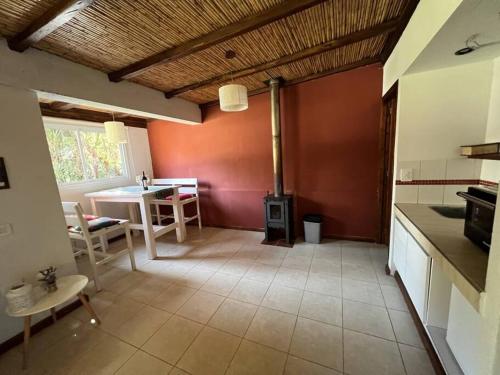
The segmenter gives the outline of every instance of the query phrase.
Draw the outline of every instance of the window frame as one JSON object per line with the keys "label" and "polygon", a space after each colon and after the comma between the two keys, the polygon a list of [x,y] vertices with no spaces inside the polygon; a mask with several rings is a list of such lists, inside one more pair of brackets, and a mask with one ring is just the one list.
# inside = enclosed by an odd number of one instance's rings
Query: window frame
{"label": "window frame", "polygon": [[[86,178],[80,181],[56,183],[60,189],[73,189],[77,190],[83,187],[116,185],[129,182],[131,174],[131,169],[127,144],[119,144],[119,147],[121,158],[123,165],[123,175],[119,176],[94,179],[90,179]],[[47,128],[67,130],[71,130],[76,131],[76,136],[78,147],[78,151],[82,164],[83,172],[85,176],[85,158],[81,144],[80,136],[78,131],[90,130],[95,132],[104,133],[105,131],[104,124],[100,123],[79,120],[44,117],[43,118],[44,133]],[[127,131],[127,139],[128,137],[128,129]]]}

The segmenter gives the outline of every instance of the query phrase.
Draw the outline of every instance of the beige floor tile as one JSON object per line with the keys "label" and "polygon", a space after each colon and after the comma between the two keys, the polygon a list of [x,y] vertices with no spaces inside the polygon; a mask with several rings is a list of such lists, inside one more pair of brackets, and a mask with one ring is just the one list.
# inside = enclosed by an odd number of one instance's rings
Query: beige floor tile
{"label": "beige floor tile", "polygon": [[269,286],[268,284],[257,281],[245,279],[241,279],[232,291],[229,296],[231,298],[242,301],[258,305],[260,304],[266,293]]}
{"label": "beige floor tile", "polygon": [[302,301],[299,313],[300,316],[311,319],[338,326],[342,326],[342,299],[336,297],[310,292],[305,292]]}
{"label": "beige floor tile", "polygon": [[223,265],[219,271],[219,272],[236,276],[243,276],[254,263],[252,258],[252,260],[245,258],[237,258],[238,254],[236,254],[234,258],[233,258]]}
{"label": "beige floor tile", "polygon": [[294,247],[289,249],[287,256],[294,256],[307,257],[311,258],[314,256],[314,252],[315,244],[309,243],[304,242],[304,238],[300,239],[296,239]]}
{"label": "beige floor tile", "polygon": [[343,361],[342,336],[342,329],[338,327],[315,321],[299,317],[295,329],[290,349],[290,354],[337,370],[342,371]]}
{"label": "beige floor tile", "polygon": [[424,348],[423,344],[410,314],[406,312],[402,311],[394,310],[389,309],[389,314],[394,330],[396,336],[396,340],[400,343],[410,345],[421,348]]}
{"label": "beige floor tile", "polygon": [[276,267],[282,266],[281,265],[286,255],[287,251],[278,251],[275,249],[265,249],[255,260],[256,262]]}
{"label": "beige floor tile", "polygon": [[374,283],[378,283],[377,277],[371,263],[367,264],[369,265],[360,264],[342,263],[342,277],[345,278],[370,282]]}
{"label": "beige floor tile", "polygon": [[398,287],[397,283],[394,277],[385,273],[385,270],[380,270],[376,269],[376,273],[378,281],[380,285],[385,285],[394,287]]}
{"label": "beige floor tile", "polygon": [[164,360],[173,365],[178,361],[185,351],[194,340],[203,327],[201,324],[176,316],[172,316],[144,345],[141,349],[155,356]]}
{"label": "beige floor tile", "polygon": [[288,351],[294,328],[296,319],[296,316],[282,312],[262,307],[260,307],[257,312],[245,336],[249,340],[272,347],[279,350]]}
{"label": "beige floor tile", "polygon": [[405,372],[397,343],[379,338],[348,330],[344,330],[344,371],[351,375],[404,375]]}
{"label": "beige floor tile", "polygon": [[115,375],[168,375],[172,369],[172,366],[140,350],[138,350],[119,370]]}
{"label": "beige floor tile", "polygon": [[[102,291],[93,296],[90,297],[90,302],[96,314],[100,317],[104,311],[112,305],[114,301],[118,298],[117,294],[106,290],[102,290]],[[69,315],[84,322],[89,322],[89,315],[86,309],[82,306]]]}
{"label": "beige floor tile", "polygon": [[177,312],[178,315],[194,320],[201,323],[206,324],[217,310],[224,300],[224,297],[203,291],[197,291]]}
{"label": "beige floor tile", "polygon": [[307,291],[339,297],[343,296],[342,295],[341,278],[325,273],[310,273],[306,285],[306,289]]}
{"label": "beige floor tile", "polygon": [[196,267],[196,268],[201,269],[211,270],[211,271],[215,272],[222,268],[223,267],[225,263],[229,260],[229,258],[221,257],[213,256],[215,257],[208,257],[202,260]]}
{"label": "beige floor tile", "polygon": [[261,305],[266,307],[296,315],[298,313],[300,305],[302,299],[303,291],[298,289],[291,288],[276,284],[273,283],[268,290],[261,304]]}
{"label": "beige floor tile", "polygon": [[270,265],[265,264],[255,263],[247,272],[244,276],[244,278],[265,283],[269,285],[273,280],[277,272],[278,268]]}
{"label": "beige floor tile", "polygon": [[244,340],[243,340],[226,374],[231,375],[282,375],[287,355],[284,353],[262,345]]}
{"label": "beige floor tile", "polygon": [[136,286],[124,292],[123,295],[130,298],[142,303],[148,304],[156,297],[160,294],[171,285],[171,282],[160,278],[154,277],[148,277],[141,282]]}
{"label": "beige floor tile", "polygon": [[226,299],[211,319],[208,324],[210,326],[235,335],[243,337],[245,334],[257,310],[257,306],[231,299]]}
{"label": "beige floor tile", "polygon": [[296,269],[287,268],[282,266],[278,271],[273,282],[275,284],[286,286],[292,288],[301,289],[305,289],[306,281],[307,283],[308,272]]}
{"label": "beige floor tile", "polygon": [[124,341],[137,347],[141,347],[171,316],[171,314],[165,311],[148,306],[143,307],[139,312],[130,319],[123,323],[114,333],[117,336]]}
{"label": "beige floor tile", "polygon": [[363,265],[370,266],[372,261],[370,254],[370,248],[364,247],[343,246],[342,251],[342,263],[345,264]]}
{"label": "beige floor tile", "polygon": [[306,256],[287,255],[284,259],[280,267],[284,267],[308,272],[311,265],[312,258],[307,256]]}
{"label": "beige floor tile", "polygon": [[431,362],[427,353],[424,349],[416,348],[415,347],[402,344],[399,344],[400,349],[404,364],[406,369],[407,375],[434,375],[435,373]]}
{"label": "beige floor tile", "polygon": [[173,368],[169,375],[192,375],[187,372],[179,368],[175,367],[176,368]]}
{"label": "beige floor tile", "polygon": [[386,304],[387,308],[397,310],[404,311],[408,312],[408,308],[399,288],[397,287],[393,287],[385,285],[381,285],[382,294]]}
{"label": "beige floor tile", "polygon": [[174,313],[196,292],[196,289],[186,287],[178,285],[172,285],[163,292],[151,301],[151,305],[155,307],[169,312]]}
{"label": "beige floor tile", "polygon": [[241,277],[232,275],[221,273],[220,272],[215,274],[205,283],[201,289],[205,291],[223,296],[228,296],[233,289],[238,283]]}
{"label": "beige floor tile", "polygon": [[241,340],[240,338],[232,335],[209,327],[205,327],[192,344],[178,363],[177,366],[185,370],[194,375],[198,375],[224,374],[232,359],[234,354],[238,348]]}
{"label": "beige floor tile", "polygon": [[342,270],[341,263],[337,260],[325,259],[321,259],[315,258],[312,262],[310,272],[315,273],[325,273],[340,277],[342,276]]}
{"label": "beige floor tile", "polygon": [[114,374],[134,353],[137,349],[132,346],[123,342],[118,339],[108,335],[104,340],[89,350],[76,357],[71,363],[70,365],[60,372],[67,375],[96,374]]}
{"label": "beige floor tile", "polygon": [[315,245],[314,254],[314,258],[317,259],[323,259],[334,260],[340,262],[341,262],[341,249],[340,245],[330,244],[318,244],[320,245]]}
{"label": "beige floor tile", "polygon": [[289,355],[287,361],[284,374],[285,375],[341,375],[341,373],[334,370],[311,362]]}
{"label": "beige floor tile", "polygon": [[106,290],[119,294],[121,294],[135,287],[139,283],[143,281],[148,275],[139,271],[134,271],[132,272],[127,272],[126,276],[120,278],[114,282],[109,285],[109,287],[106,287]]}
{"label": "beige floor tile", "polygon": [[380,337],[386,339],[395,341],[395,338],[389,315],[385,307],[381,307],[348,300],[343,300],[343,323],[344,327],[352,330]]}
{"label": "beige floor tile", "polygon": [[176,284],[196,289],[200,288],[204,284],[214,275],[215,271],[210,269],[197,268],[193,268],[177,280]]}
{"label": "beige floor tile", "polygon": [[385,305],[384,301],[380,287],[378,283],[373,283],[355,280],[343,279],[342,282],[342,288],[343,298],[356,301],[375,305],[384,307]]}
{"label": "beige floor tile", "polygon": [[116,333],[119,327],[124,323],[133,317],[138,311],[142,309],[145,305],[129,298],[120,296],[115,299],[114,303],[102,312],[99,316],[101,323],[98,329],[111,333]]}

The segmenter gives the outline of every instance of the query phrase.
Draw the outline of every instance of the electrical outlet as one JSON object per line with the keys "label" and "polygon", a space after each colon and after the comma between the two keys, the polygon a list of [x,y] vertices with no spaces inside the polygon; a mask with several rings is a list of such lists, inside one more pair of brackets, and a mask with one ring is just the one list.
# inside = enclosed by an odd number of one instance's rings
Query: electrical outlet
{"label": "electrical outlet", "polygon": [[0,224],[0,238],[7,237],[11,235],[12,233],[12,225],[10,224]]}
{"label": "electrical outlet", "polygon": [[406,181],[406,182],[414,180],[413,179],[413,169],[411,168],[402,168],[400,171],[400,180],[402,181]]}

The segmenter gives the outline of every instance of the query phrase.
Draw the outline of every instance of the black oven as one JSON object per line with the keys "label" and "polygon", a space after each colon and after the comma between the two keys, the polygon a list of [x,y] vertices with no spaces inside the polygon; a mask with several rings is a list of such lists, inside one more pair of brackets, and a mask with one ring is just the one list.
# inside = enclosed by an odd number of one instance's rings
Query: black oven
{"label": "black oven", "polygon": [[473,242],[484,250],[489,252],[491,241],[496,202],[497,198],[497,192],[489,189],[474,187],[469,187],[467,192],[458,192],[457,195],[467,200],[464,234]]}

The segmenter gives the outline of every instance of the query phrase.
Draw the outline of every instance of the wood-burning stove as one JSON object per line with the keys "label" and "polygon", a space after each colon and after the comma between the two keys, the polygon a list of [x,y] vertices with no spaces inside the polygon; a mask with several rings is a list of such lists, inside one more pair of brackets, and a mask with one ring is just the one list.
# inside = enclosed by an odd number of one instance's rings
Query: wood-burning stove
{"label": "wood-burning stove", "polygon": [[264,197],[265,225],[265,238],[264,243],[272,244],[293,245],[294,240],[293,211],[293,199],[292,195],[285,195],[283,187],[282,153],[281,146],[280,109],[279,87],[280,80],[272,78],[269,82],[271,97],[271,119],[273,142],[273,165],[274,187],[274,194]]}
{"label": "wood-burning stove", "polygon": [[264,198],[265,222],[265,243],[272,243],[293,245],[294,240],[293,203],[293,197],[290,195],[284,195],[277,197],[273,195],[269,195]]}

